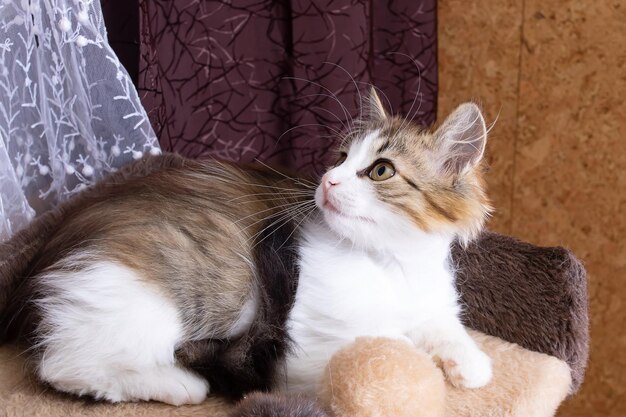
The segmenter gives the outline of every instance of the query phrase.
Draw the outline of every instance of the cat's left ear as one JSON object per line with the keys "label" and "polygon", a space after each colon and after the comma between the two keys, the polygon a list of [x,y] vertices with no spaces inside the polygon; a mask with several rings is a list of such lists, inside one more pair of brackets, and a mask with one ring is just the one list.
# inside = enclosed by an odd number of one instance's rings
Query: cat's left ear
{"label": "cat's left ear", "polygon": [[370,119],[381,121],[383,121],[389,118],[389,115],[385,109],[383,104],[377,92],[375,87],[372,86],[370,89],[370,93],[366,105],[366,110],[368,114]]}
{"label": "cat's left ear", "polygon": [[478,165],[484,155],[487,138],[487,130],[484,118],[479,107],[473,103],[466,103],[459,105],[455,110],[434,133],[435,145],[437,149],[437,157],[441,169],[452,174],[460,174]]}

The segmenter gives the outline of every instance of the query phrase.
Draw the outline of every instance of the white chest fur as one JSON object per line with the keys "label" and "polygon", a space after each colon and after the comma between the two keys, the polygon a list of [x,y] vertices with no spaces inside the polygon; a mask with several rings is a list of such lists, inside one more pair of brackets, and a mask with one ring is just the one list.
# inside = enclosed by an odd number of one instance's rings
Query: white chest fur
{"label": "white chest fur", "polygon": [[457,316],[458,310],[452,276],[448,266],[450,238],[429,235],[425,240],[398,242],[398,250],[389,255],[354,247],[349,241],[339,241],[335,234],[321,224],[313,222],[304,228],[304,240],[300,250],[301,269],[296,300],[288,323],[290,334],[295,344],[293,354],[288,358],[286,381],[288,390],[312,390],[321,377],[326,364],[334,352],[353,341],[357,336],[381,336],[406,339],[409,333],[423,324],[441,315]]}

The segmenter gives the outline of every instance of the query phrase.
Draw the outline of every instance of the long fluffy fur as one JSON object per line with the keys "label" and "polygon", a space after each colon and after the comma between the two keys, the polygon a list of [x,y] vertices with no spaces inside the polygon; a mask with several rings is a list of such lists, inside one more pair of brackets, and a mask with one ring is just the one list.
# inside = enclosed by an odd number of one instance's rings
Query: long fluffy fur
{"label": "long fluffy fur", "polygon": [[281,394],[253,393],[248,396],[238,404],[237,408],[231,412],[230,417],[328,417],[328,414],[323,410],[311,399],[294,395],[288,396]]}
{"label": "long fluffy fur", "polygon": [[122,183],[130,179],[139,179],[155,171],[168,168],[184,166],[185,159],[173,154],[168,154],[155,157],[149,157],[131,164],[108,176],[92,187],[90,191],[75,196],[69,201],[41,215],[25,228],[17,233],[8,241],[0,242],[0,323],[5,323],[0,329],[0,342],[8,336],[3,332],[7,330],[6,319],[13,316],[14,310],[22,307],[24,300],[17,296],[18,289],[26,285],[25,281],[31,272],[33,261],[65,218],[78,208],[82,206],[91,194],[97,194],[114,184]]}
{"label": "long fluffy fur", "polygon": [[[3,285],[12,293],[11,303],[2,306],[2,334],[23,339],[34,355],[38,375],[61,390],[111,400],[155,399],[175,404],[200,401],[205,384],[196,377],[187,376],[179,367],[180,363],[208,376],[202,371],[211,370],[212,391],[235,397],[253,389],[269,389],[279,359],[286,349],[285,320],[296,287],[297,263],[293,261],[294,244],[285,244],[298,236],[293,226],[308,191],[280,173],[252,168],[243,169],[216,162],[201,163],[165,155],[138,164],[110,178],[65,205],[6,244],[6,251],[27,241],[34,246],[17,261],[9,261]],[[118,392],[113,381],[125,379],[124,372],[150,375],[155,384],[144,392],[132,389],[132,381],[125,384],[126,390]],[[169,317],[153,314],[152,320],[132,308],[143,304],[173,309]],[[162,338],[163,349],[150,354],[140,342],[144,338],[159,346],[159,341],[140,336],[143,328]],[[208,347],[201,355],[195,348],[195,361],[185,361],[185,342],[203,340]],[[166,382],[186,379],[194,382],[182,383],[192,395],[176,394],[177,386],[168,386]],[[90,344],[99,328],[110,343]],[[116,282],[116,288],[94,286],[91,280]],[[271,260],[277,265],[285,265],[285,271],[262,264]],[[290,221],[283,221],[284,207],[290,208]],[[134,366],[131,357],[142,358]],[[97,376],[93,382],[87,377],[90,373]],[[160,296],[160,303],[148,300]],[[47,231],[39,238],[36,231]],[[180,346],[178,359],[173,353]],[[147,385],[136,379],[136,386]],[[254,196],[271,194],[271,198]]]}
{"label": "long fluffy fur", "polygon": [[208,380],[214,390],[236,400],[244,393],[256,390],[269,390],[274,384],[278,364],[288,351],[290,339],[285,325],[294,301],[297,284],[298,269],[297,254],[297,235],[294,221],[290,221],[277,228],[268,227],[264,224],[263,231],[258,239],[264,242],[254,250],[254,260],[258,279],[258,293],[259,305],[255,313],[255,318],[250,327],[242,337],[229,340],[216,340],[188,341],[178,348],[176,355],[179,363],[197,372]]}

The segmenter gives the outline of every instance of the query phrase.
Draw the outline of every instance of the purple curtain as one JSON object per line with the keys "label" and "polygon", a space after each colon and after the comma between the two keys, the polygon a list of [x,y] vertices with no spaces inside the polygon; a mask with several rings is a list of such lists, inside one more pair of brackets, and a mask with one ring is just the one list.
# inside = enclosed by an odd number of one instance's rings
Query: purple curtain
{"label": "purple curtain", "polygon": [[[336,144],[338,135],[358,113],[359,93],[365,95],[371,82],[385,94],[393,111],[407,116],[424,125],[431,125],[435,120],[437,89],[436,43],[436,0],[353,1],[345,0],[283,0],[213,1],[191,0],[132,0],[125,7],[138,7],[138,37],[139,41],[138,86],[144,104],[163,148],[192,158],[211,157],[248,162],[258,159],[298,169],[315,175],[322,171],[331,148]],[[138,62],[129,57],[129,66]],[[124,49],[136,45],[131,42]]]}

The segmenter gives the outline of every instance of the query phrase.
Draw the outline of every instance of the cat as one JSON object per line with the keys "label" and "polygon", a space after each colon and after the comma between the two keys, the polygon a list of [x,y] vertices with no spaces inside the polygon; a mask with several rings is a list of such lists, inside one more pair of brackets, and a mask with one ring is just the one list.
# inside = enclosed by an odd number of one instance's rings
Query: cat
{"label": "cat", "polygon": [[485,386],[491,379],[491,361],[469,337],[459,319],[460,312],[449,259],[451,244],[456,239],[466,243],[480,232],[492,208],[485,193],[481,164],[488,134],[480,109],[470,102],[459,106],[434,133],[388,113],[372,89],[368,115],[347,134],[339,148],[337,161],[317,184],[278,171],[211,161],[190,161],[167,154],[129,167],[71,201],[4,245],[5,253],[15,250],[14,260],[9,262],[13,279],[0,284],[13,292],[8,306],[0,299],[2,334],[20,338],[28,347],[37,377],[60,391],[112,401],[154,400],[176,405],[202,402],[210,391],[236,398],[249,391],[271,389],[315,393],[331,354],[362,335],[398,338],[427,351],[439,362],[452,384],[469,388]]}
{"label": "cat", "polygon": [[470,388],[482,387],[491,380],[491,361],[474,343],[461,324],[452,271],[449,263],[451,244],[456,237],[465,244],[480,231],[491,208],[485,194],[479,165],[485,150],[487,131],[483,116],[475,104],[470,103],[459,106],[433,135],[401,119],[387,115],[376,93],[372,93],[373,118],[339,147],[340,156],[337,165],[325,173],[314,197],[322,219],[304,224],[300,246],[300,271],[296,297],[287,326],[295,348],[288,354],[284,383],[285,389],[297,391],[316,391],[325,367],[334,352],[363,335],[388,337],[402,340],[426,350],[440,362],[448,378],[454,385]]}

